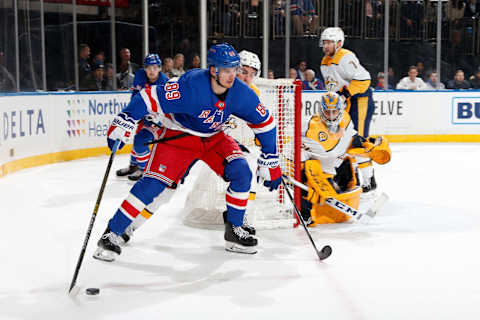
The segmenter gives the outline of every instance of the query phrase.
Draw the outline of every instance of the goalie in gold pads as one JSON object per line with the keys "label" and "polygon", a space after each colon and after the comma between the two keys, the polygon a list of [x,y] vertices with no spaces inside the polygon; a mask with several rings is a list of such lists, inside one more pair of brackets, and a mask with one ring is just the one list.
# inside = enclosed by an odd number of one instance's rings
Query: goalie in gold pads
{"label": "goalie in gold pads", "polygon": [[349,115],[345,110],[343,101],[336,92],[322,93],[320,112],[309,119],[302,124],[302,158],[303,162],[302,179],[309,187],[308,192],[303,192],[302,203],[302,217],[312,226],[318,224],[343,222],[350,219],[347,215],[325,204],[326,198],[334,198],[358,210],[362,190],[358,178],[358,167],[372,160],[381,164],[387,163],[390,159],[391,155],[387,140],[383,137],[366,139],[357,134]]}

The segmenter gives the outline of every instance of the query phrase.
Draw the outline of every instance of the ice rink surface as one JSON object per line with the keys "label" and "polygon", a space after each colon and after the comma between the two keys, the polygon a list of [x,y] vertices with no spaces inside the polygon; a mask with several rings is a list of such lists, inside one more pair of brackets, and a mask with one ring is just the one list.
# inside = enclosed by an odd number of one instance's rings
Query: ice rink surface
{"label": "ice rink surface", "polygon": [[[259,253],[252,256],[224,252],[223,232],[195,229],[183,225],[180,218],[186,195],[198,171],[194,171],[186,185],[182,186],[169,204],[163,206],[136,234],[117,261],[110,263],[94,260],[91,256],[107,222],[130,189],[131,184],[114,176],[114,170],[128,165],[127,155],[116,156],[78,281],[83,291],[73,300],[67,293],[107,163],[108,157],[91,158],[23,170],[0,179],[1,210],[0,247],[0,319],[189,319],[346,319],[350,320],[395,319],[480,319],[480,218],[478,182],[480,177],[480,144],[392,144],[393,157],[389,164],[375,167],[378,185],[390,198],[378,216],[367,224],[354,223],[320,226],[310,230],[318,247],[328,244],[333,248],[333,255],[323,263],[319,262],[302,228],[259,231]],[[88,287],[101,288],[99,296],[86,296],[84,290]]]}

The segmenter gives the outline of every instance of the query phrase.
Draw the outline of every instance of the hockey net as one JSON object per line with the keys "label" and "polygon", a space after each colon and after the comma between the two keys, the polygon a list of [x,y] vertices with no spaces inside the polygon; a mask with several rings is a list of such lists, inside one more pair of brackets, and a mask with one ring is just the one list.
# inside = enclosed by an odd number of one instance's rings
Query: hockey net
{"label": "hockey net", "polygon": [[[258,79],[254,82],[260,90],[260,99],[263,104],[275,118],[277,126],[277,147],[282,173],[300,180],[300,149],[301,83],[288,79]],[[204,165],[198,175],[194,185],[186,200],[184,223],[189,226],[208,229],[216,229],[223,225],[223,219],[222,212],[226,210],[225,192],[228,184],[205,165]],[[270,192],[261,184],[257,184],[255,179],[251,184],[256,193],[255,200],[249,200],[246,212],[249,223],[259,229],[286,228],[296,226],[297,222],[293,210],[293,206],[282,184],[277,191]],[[250,153],[246,153],[247,158],[254,177],[255,177],[257,159],[260,154],[260,148],[256,146],[253,132],[242,119],[234,118],[233,123],[225,132],[249,149]],[[300,191],[296,188],[293,194],[298,208],[300,204]]]}

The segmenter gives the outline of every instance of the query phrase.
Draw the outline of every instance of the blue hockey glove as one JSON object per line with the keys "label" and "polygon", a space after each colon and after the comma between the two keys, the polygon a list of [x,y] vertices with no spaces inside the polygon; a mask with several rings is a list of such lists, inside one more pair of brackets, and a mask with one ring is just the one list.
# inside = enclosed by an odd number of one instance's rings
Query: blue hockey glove
{"label": "blue hockey glove", "polygon": [[135,127],[135,120],[124,113],[119,113],[114,119],[111,124],[108,130],[107,135],[107,139],[108,147],[112,150],[116,140],[120,140],[120,144],[118,148],[119,150],[123,147],[126,142],[127,144]]}
{"label": "blue hockey glove", "polygon": [[281,183],[281,178],[282,174],[279,166],[279,162],[278,155],[270,154],[266,154],[262,153],[258,159],[257,178],[257,182],[263,181],[264,186],[268,188],[270,192],[277,189]]}

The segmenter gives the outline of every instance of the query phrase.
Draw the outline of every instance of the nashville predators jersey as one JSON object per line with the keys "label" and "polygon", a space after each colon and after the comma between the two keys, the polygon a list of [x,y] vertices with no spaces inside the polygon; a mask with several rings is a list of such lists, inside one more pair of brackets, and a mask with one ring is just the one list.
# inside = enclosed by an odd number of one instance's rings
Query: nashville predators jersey
{"label": "nashville predators jersey", "polygon": [[336,168],[340,166],[345,156],[346,151],[350,147],[352,139],[357,133],[354,128],[353,123],[348,113],[344,113],[343,118],[339,125],[339,129],[337,133],[331,133],[321,118],[317,115],[312,116],[309,120],[302,123],[302,161],[311,159],[315,159],[320,161],[324,172],[330,174],[336,175]]}
{"label": "nashville predators jersey", "polygon": [[363,93],[369,88],[371,79],[370,75],[364,67],[360,63],[358,59],[354,53],[346,49],[340,48],[333,57],[327,55],[322,59],[321,66],[321,72],[327,88],[329,83],[334,83],[332,91],[338,91],[345,86],[346,86],[352,96],[356,94]]}
{"label": "nashville predators jersey", "polygon": [[260,90],[252,83],[249,87],[255,92],[258,97],[260,97]]}

